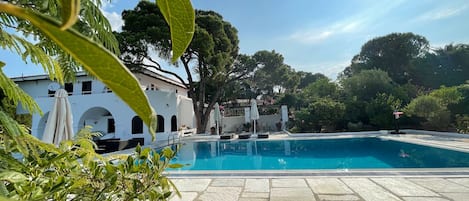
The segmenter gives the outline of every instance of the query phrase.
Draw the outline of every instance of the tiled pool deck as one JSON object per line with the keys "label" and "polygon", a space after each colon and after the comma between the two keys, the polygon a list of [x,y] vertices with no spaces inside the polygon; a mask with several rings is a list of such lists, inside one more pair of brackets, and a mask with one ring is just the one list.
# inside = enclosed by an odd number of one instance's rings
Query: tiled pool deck
{"label": "tiled pool deck", "polygon": [[[278,201],[335,200],[397,200],[416,201],[469,200],[469,168],[460,168],[456,169],[418,169],[379,171],[374,170],[346,171],[311,171],[285,172],[280,171],[274,172],[245,172],[234,174],[228,172],[222,173],[207,172],[192,175],[188,174],[174,174],[170,175],[181,193],[183,198],[174,197],[170,201]],[[457,138],[427,135],[385,135],[381,137],[454,149],[469,152],[469,140],[465,138]],[[271,136],[275,138],[282,138],[282,136]]]}
{"label": "tiled pool deck", "polygon": [[270,201],[299,201],[322,200],[385,200],[428,201],[458,200],[465,201],[469,200],[469,177],[463,178],[427,177],[422,178],[388,177],[312,177],[310,178],[250,178],[246,179],[240,178],[195,178],[173,179],[173,181],[178,187],[183,198],[174,197],[171,201]]}

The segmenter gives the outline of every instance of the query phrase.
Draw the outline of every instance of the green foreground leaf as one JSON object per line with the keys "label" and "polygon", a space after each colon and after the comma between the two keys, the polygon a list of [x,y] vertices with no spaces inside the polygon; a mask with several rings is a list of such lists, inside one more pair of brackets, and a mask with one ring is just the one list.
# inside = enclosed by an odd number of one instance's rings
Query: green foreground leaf
{"label": "green foreground leaf", "polygon": [[13,183],[26,181],[27,179],[28,178],[24,175],[18,172],[10,171],[0,172],[0,181],[7,181]]}
{"label": "green foreground leaf", "polygon": [[190,1],[188,0],[156,0],[160,10],[168,23],[170,27],[172,46],[173,55],[172,56],[172,62],[176,62],[178,58],[182,55],[191,42],[194,33],[195,21],[195,13]]}
{"label": "green foreground leaf", "polygon": [[41,14],[7,3],[0,3],[0,12],[4,12],[29,21],[43,32],[48,37],[64,50],[70,54],[75,59],[82,64],[85,69],[92,75],[96,77],[109,87],[112,91],[122,99],[138,114],[148,127],[153,139],[155,138],[156,122],[156,114],[150,104],[148,99],[142,90],[138,81],[133,75],[120,61],[116,56],[98,44],[88,39],[70,28],[63,32],[59,23]]}
{"label": "green foreground leaf", "polygon": [[75,24],[78,19],[78,17],[80,9],[80,0],[62,0],[62,21],[61,30],[65,30],[71,27]]}

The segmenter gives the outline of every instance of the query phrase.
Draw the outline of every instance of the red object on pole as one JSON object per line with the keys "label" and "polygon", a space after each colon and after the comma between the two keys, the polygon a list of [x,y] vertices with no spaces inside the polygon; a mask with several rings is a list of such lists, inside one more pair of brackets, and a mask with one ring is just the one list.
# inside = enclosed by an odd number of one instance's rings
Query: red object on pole
{"label": "red object on pole", "polygon": [[405,113],[398,111],[393,112],[394,116],[395,114],[395,119],[398,119],[400,116],[401,115]]}

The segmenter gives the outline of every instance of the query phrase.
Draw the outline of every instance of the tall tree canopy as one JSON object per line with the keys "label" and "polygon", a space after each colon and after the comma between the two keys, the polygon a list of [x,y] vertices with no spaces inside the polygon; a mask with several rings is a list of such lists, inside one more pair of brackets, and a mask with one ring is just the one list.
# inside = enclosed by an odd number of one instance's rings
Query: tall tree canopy
{"label": "tall tree canopy", "polygon": [[284,59],[282,55],[274,51],[275,50],[269,51],[263,50],[255,53],[252,57],[256,61],[258,68],[255,72],[252,78],[252,86],[255,91],[259,94],[265,94],[270,96],[274,96],[274,92],[287,91],[289,90],[292,91],[297,87],[300,80],[299,74],[298,76],[292,67],[284,63]]}
{"label": "tall tree canopy", "polygon": [[[163,18],[158,8],[154,3],[142,1],[132,10],[125,10],[122,15],[125,22],[122,33],[116,33],[121,45],[122,58],[126,64],[134,70],[143,67],[152,67],[156,70],[176,76],[189,90],[189,95],[193,100],[193,106],[195,113],[197,125],[197,131],[200,133],[205,131],[211,110],[206,108],[211,108],[224,92],[226,86],[233,81],[238,80],[246,76],[255,66],[244,63],[242,59],[238,59],[238,43],[237,30],[228,22],[223,20],[223,17],[217,13],[212,11],[196,11],[196,23],[194,37],[191,43],[185,52],[179,59],[186,73],[188,79],[184,79],[170,70],[162,67],[154,56],[155,51],[161,58],[168,59],[171,54],[169,28]],[[208,96],[207,88],[212,86],[216,90],[210,93],[210,99]],[[153,65],[148,65],[143,62],[148,61],[153,63]],[[204,106],[206,103],[208,107]]]}
{"label": "tall tree canopy", "polygon": [[393,86],[391,82],[391,78],[389,77],[387,73],[381,70],[365,70],[349,78],[341,80],[342,85],[345,93],[350,97],[355,96],[359,100],[363,100],[368,101],[376,97],[380,93],[389,93]]}
{"label": "tall tree canopy", "polygon": [[410,65],[412,60],[423,56],[429,51],[429,42],[422,36],[411,33],[393,33],[385,36],[374,38],[363,45],[359,54],[354,56],[351,62],[351,65],[344,70],[343,74],[348,77],[358,73],[363,70],[372,69],[380,69],[388,73],[389,76],[396,82],[400,84],[407,83],[409,80]]}
{"label": "tall tree canopy", "polygon": [[435,50],[427,53],[425,57],[419,58],[413,61],[412,70],[411,68],[412,83],[427,88],[436,89],[442,85],[447,86],[456,86],[465,83],[469,78],[469,45],[465,44],[449,44],[444,47],[435,49]]}
{"label": "tall tree canopy", "polygon": [[320,73],[316,73],[314,74],[310,72],[306,72],[300,71],[296,73],[299,75],[300,79],[299,86],[298,84],[298,89],[302,89],[306,87],[310,84],[315,82],[316,81],[320,79],[328,79],[327,76],[324,75]]}

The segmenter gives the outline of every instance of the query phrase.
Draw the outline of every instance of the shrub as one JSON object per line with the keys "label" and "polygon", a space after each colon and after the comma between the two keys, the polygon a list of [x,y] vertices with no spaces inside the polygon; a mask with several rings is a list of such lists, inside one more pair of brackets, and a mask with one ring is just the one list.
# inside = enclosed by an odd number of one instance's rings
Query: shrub
{"label": "shrub", "polygon": [[450,122],[450,113],[447,109],[443,102],[439,99],[435,97],[427,95],[423,95],[418,97],[414,99],[409,103],[405,109],[406,113],[411,116],[415,116],[424,118],[427,121],[421,124],[430,129],[435,129],[439,130],[443,129],[447,129]]}
{"label": "shrub", "polygon": [[363,123],[361,122],[356,123],[348,122],[347,125],[347,129],[350,131],[361,131],[363,128]]}
{"label": "shrub", "polygon": [[[168,167],[177,168],[181,165],[170,165],[169,162],[176,152],[166,147],[161,153],[157,153],[148,148],[144,149],[137,147],[133,155],[121,156],[117,163],[94,152],[95,144],[90,140],[93,136],[88,128],[79,132],[73,141],[63,141],[59,147],[43,142],[30,135],[27,128],[13,119],[4,106],[0,108],[0,200],[7,198],[20,200],[167,200],[175,189],[174,185],[161,173]],[[145,122],[153,135],[156,122],[156,115],[136,78],[126,68],[111,52],[119,52],[108,22],[99,9],[100,1],[56,1],[35,0],[37,1],[0,1],[0,25],[0,47],[21,55],[25,63],[28,59],[35,64],[41,64],[50,75],[50,79],[63,84],[66,78],[71,81],[76,69],[84,69],[93,76],[105,83],[112,91],[126,102]],[[167,15],[177,9],[179,14],[171,15],[171,19],[185,26],[177,26],[169,21],[173,37],[178,37],[178,40],[173,40],[173,60],[177,59],[182,54],[192,38],[194,25],[193,10],[190,1],[168,1],[162,0],[157,2],[163,4]],[[1,69],[6,64],[0,60],[0,85],[2,104],[6,101],[16,106],[19,102],[29,112],[42,114],[39,107],[34,100],[5,75]],[[16,32],[12,34],[6,31],[13,27]],[[29,41],[30,37],[34,38],[34,44]],[[99,61],[95,60],[98,55]],[[78,21],[77,25],[72,27]]]}
{"label": "shrub", "polygon": [[378,94],[375,98],[370,101],[366,106],[366,112],[370,119],[370,124],[380,129],[389,129],[393,127],[394,122],[394,118],[393,111],[401,107],[401,101],[393,96],[385,94]]}
{"label": "shrub", "polygon": [[469,134],[469,115],[465,114],[463,115],[456,115],[456,127],[458,132],[460,133]]}
{"label": "shrub", "polygon": [[149,148],[143,149],[137,146],[133,155],[102,157],[94,152],[95,145],[91,139],[93,135],[90,131],[90,127],[86,127],[78,133],[74,140],[62,142],[60,147],[44,143],[29,135],[20,135],[14,140],[10,139],[2,142],[14,145],[18,142],[27,143],[31,153],[20,156],[22,160],[16,160],[17,152],[7,152],[0,148],[1,156],[0,169],[4,170],[0,175],[0,180],[6,182],[0,182],[0,189],[4,189],[3,195],[20,200],[64,200],[72,197],[77,200],[130,200],[134,199],[145,200],[166,200],[176,188],[162,173],[167,167],[176,168],[181,166],[169,163],[174,156],[176,152],[166,147],[162,152],[158,153]]}

